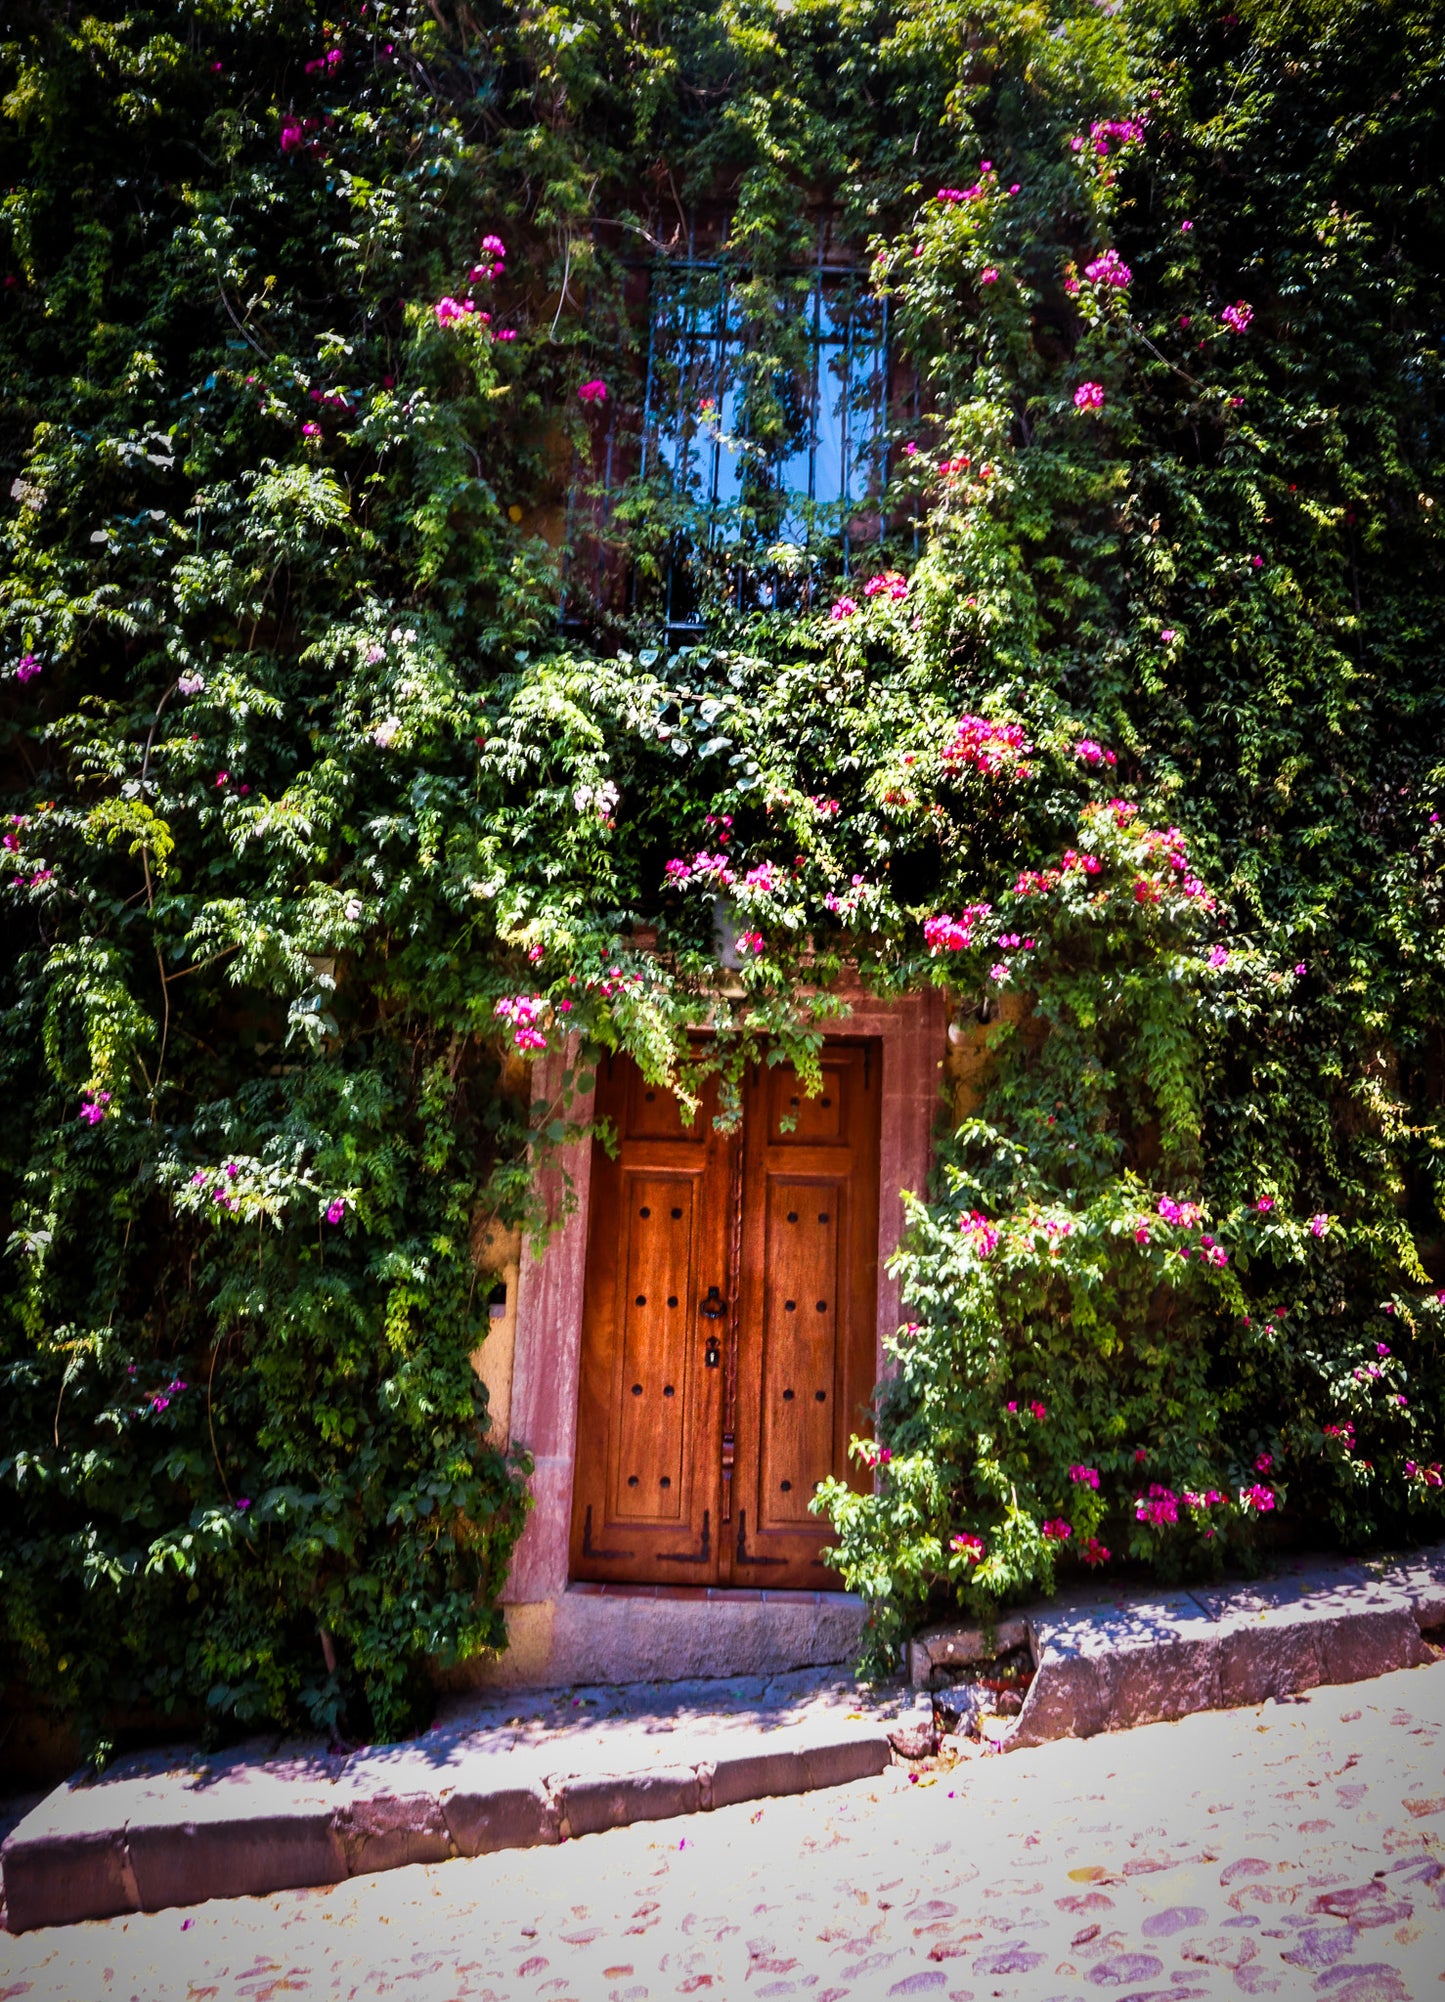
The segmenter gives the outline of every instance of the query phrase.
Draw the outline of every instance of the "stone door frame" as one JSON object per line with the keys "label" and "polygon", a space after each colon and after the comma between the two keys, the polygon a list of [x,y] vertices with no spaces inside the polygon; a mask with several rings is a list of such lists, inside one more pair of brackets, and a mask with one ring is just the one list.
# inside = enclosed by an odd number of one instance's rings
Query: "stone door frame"
{"label": "stone door frame", "polygon": [[[576,1205],[539,1260],[524,1239],[518,1279],[509,1430],[533,1457],[533,1508],[515,1554],[503,1599],[511,1607],[557,1601],[569,1587],[569,1545],[587,1250],[593,1141],[589,1136],[567,1145],[543,1176],[542,1195],[555,1216],[569,1177]],[[884,1374],[883,1341],[900,1323],[898,1287],[886,1268],[905,1228],[904,1192],[925,1192],[943,1080],[948,1010],[942,991],[931,989],[887,1003],[856,990],[847,994],[852,1013],[830,1025],[839,1036],[876,1038],[880,1050],[882,1079],[877,1305],[877,1370]],[[573,1052],[558,1051],[541,1060],[533,1070],[534,1094],[545,1101],[556,1095]],[[594,1093],[577,1095],[568,1115],[582,1124],[591,1121]]]}

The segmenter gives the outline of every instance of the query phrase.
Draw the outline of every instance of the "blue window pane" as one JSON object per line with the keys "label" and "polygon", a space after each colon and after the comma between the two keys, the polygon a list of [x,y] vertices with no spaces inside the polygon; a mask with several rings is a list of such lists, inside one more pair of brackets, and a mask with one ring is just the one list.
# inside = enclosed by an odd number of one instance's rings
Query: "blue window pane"
{"label": "blue window pane", "polygon": [[840,348],[829,343],[818,354],[816,441],[814,491],[819,502],[836,503],[846,495],[848,409],[847,402],[848,389],[845,352]]}
{"label": "blue window pane", "polygon": [[[877,302],[859,294],[851,274],[817,272],[806,292],[793,292],[779,308],[797,314],[806,354],[789,373],[766,386],[785,417],[785,442],[765,457],[750,445],[747,357],[755,339],[736,291],[718,268],[676,266],[656,274],[649,358],[644,471],[665,475],[677,493],[719,521],[736,521],[744,504],[762,507],[757,520],[782,539],[812,541],[846,535],[848,513],[878,487],[886,392],[886,360]],[[765,497],[770,490],[783,505],[769,514]]]}

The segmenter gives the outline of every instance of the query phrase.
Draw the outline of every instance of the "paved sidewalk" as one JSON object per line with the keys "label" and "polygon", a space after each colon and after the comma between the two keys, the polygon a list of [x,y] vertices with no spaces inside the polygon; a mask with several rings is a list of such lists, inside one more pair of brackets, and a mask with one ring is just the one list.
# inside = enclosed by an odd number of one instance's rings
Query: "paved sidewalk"
{"label": "paved sidewalk", "polygon": [[256,1741],[212,1757],[173,1747],[120,1759],[97,1780],[67,1782],[45,1798],[9,1837],[1,1853],[10,1930],[196,1903],[208,1898],[335,1883],[359,1874],[565,1840],[629,1823],[695,1813],[745,1800],[836,1785],[884,1770],[892,1757],[890,1734],[932,1724],[929,1699],[903,1686],[868,1692],[837,1668],[777,1676],[450,1699],[431,1728],[414,1740],[342,1755],[319,1743]]}
{"label": "paved sidewalk", "polygon": [[[863,1691],[841,1671],[814,1669],[780,1677],[452,1698],[429,1731],[411,1742],[341,1755],[319,1744],[256,1742],[216,1757],[166,1749],[121,1760],[97,1780],[60,1786],[21,1821],[0,1852],[10,1930],[324,1884],[398,1867],[555,1843],[633,1823],[704,1813],[752,1800],[844,1784],[939,1751],[938,1708],[950,1712],[977,1656],[1016,1639],[1032,1669],[1019,1715],[993,1720],[992,1743],[1009,1750],[1288,1696],[1323,1685],[1363,1680],[1435,1659],[1428,1635],[1445,1627],[1445,1548],[1391,1566],[1299,1565],[1280,1578],[1218,1590],[1127,1595],[1093,1590],[1023,1612],[985,1636],[957,1626],[920,1637],[911,1650],[916,1687]],[[952,1737],[944,1755],[970,1756],[973,1748]]]}
{"label": "paved sidewalk", "polygon": [[318,1888],[0,1938],[0,1995],[19,2002],[573,2002],[772,2002],[887,2002],[920,1995],[934,2002],[1242,2002],[1430,2002],[1445,1986],[1445,1662],[1348,1688],[976,1760],[945,1775],[892,1769],[819,1795],[735,1806],[685,1820],[622,1828],[595,1840],[399,1871]]}

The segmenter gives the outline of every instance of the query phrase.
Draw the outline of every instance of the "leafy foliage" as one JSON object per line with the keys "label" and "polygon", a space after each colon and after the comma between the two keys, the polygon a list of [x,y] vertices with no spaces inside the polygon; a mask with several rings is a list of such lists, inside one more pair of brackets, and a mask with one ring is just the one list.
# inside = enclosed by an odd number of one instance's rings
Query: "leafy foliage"
{"label": "leafy foliage", "polygon": [[[1439,6],[1024,5],[732,0],[689,10],[375,4],[338,24],[296,0],[212,0],[70,15],[23,5],[3,43],[1,717],[8,805],[3,1187],[11,1237],[0,1337],[0,1577],[11,1660],[92,1718],[144,1701],[394,1731],[416,1710],[424,1665],[501,1644],[498,1593],[523,1519],[525,1458],[486,1445],[476,1224],[535,1218],[531,1161],[566,1130],[568,1097],[531,1104],[523,1060],[575,1030],[583,1057],[617,1046],[689,1086],[689,1028],[707,1013],[726,1077],[759,1050],[810,1061],[844,959],[886,991],[946,980],[961,1035],[989,1052],[901,1258],[911,1315],[880,1410],[877,1493],[827,1492],[846,1574],[876,1602],[882,1648],[931,1596],[989,1604],[1103,1548],[1172,1570],[1251,1552],[1282,1521],[1395,1534],[1436,1505],[1440,1441],[1440,375]],[[783,430],[800,280],[825,203],[918,373],[855,536],[764,554],[782,503],[760,484],[727,535],[637,456],[648,329],[638,265],[678,244],[678,215],[724,199],[749,341],[747,438],[770,451]],[[679,651],[659,639],[661,583],[688,544],[710,642]],[[718,982],[718,904],[741,940],[737,972]]]}

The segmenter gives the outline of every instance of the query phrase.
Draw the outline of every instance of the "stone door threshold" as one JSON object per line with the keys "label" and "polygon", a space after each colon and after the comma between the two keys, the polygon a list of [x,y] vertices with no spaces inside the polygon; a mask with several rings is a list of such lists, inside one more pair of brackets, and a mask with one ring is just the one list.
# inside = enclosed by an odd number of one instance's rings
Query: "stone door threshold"
{"label": "stone door threshold", "polygon": [[612,1583],[574,1580],[567,1587],[568,1596],[620,1599],[645,1599],[675,1602],[709,1602],[719,1604],[780,1604],[824,1607],[860,1603],[851,1595],[841,1591],[800,1588],[729,1587],[652,1583]]}

